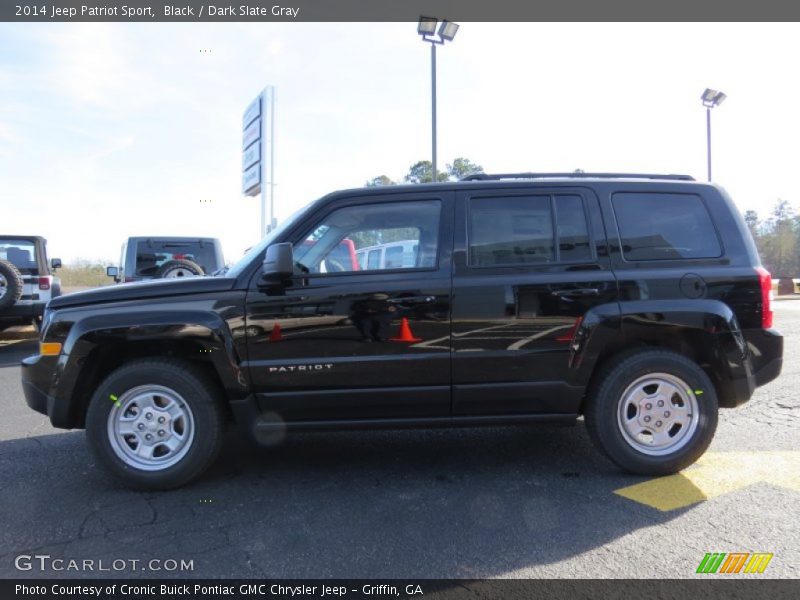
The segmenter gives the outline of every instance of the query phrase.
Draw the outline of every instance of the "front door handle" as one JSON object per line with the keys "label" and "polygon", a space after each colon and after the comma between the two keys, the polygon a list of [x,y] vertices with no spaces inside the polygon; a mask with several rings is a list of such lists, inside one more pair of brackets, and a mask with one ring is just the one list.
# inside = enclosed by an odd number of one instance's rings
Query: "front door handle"
{"label": "front door handle", "polygon": [[427,304],[432,303],[436,300],[435,296],[410,296],[408,297],[395,298],[389,300],[390,303],[399,304]]}
{"label": "front door handle", "polygon": [[551,292],[551,295],[562,298],[575,298],[593,296],[598,296],[600,292],[598,288],[578,288],[574,289],[564,289]]}

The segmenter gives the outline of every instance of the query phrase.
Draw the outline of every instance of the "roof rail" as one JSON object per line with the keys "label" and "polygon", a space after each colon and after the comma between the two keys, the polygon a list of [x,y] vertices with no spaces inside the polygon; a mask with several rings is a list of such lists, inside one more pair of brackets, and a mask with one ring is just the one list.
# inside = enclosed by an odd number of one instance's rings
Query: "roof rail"
{"label": "roof rail", "polygon": [[495,174],[477,173],[464,177],[459,181],[482,181],[512,179],[532,179],[555,178],[623,178],[646,179],[688,181],[696,181],[693,177],[688,175],[670,174],[596,173],[580,172],[558,173],[536,173],[526,172],[524,173],[509,173]]}

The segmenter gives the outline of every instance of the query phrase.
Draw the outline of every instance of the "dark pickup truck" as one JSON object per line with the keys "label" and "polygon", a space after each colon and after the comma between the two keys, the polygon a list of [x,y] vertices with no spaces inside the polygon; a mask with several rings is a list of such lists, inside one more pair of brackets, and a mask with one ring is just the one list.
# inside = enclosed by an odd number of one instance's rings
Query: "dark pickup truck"
{"label": "dark pickup truck", "polygon": [[[218,455],[225,425],[232,419],[245,435],[260,443],[275,443],[286,431],[575,422],[582,415],[596,444],[623,469],[640,474],[671,474],[693,463],[709,446],[717,425],[718,407],[736,407],[781,373],[783,337],[772,328],[771,285],[743,219],[723,189],[683,175],[527,174],[473,176],[461,182],[352,190],[329,194],[285,222],[221,276],[127,284],[52,299],[44,317],[39,354],[23,360],[22,376],[27,403],[61,428],[85,428],[91,447],[101,462],[132,485],[151,488],[177,487],[200,475]],[[346,238],[357,250],[403,240],[396,262],[356,265],[328,259]]]}

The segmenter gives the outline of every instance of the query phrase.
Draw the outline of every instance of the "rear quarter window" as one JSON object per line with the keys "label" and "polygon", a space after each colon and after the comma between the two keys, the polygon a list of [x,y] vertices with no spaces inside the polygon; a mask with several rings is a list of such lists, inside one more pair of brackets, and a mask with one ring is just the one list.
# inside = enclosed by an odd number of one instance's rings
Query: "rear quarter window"
{"label": "rear quarter window", "polygon": [[722,248],[715,228],[705,204],[700,196],[695,194],[649,193],[632,193],[627,192],[613,194],[612,204],[619,231],[623,257],[629,261],[716,258],[722,256]]}

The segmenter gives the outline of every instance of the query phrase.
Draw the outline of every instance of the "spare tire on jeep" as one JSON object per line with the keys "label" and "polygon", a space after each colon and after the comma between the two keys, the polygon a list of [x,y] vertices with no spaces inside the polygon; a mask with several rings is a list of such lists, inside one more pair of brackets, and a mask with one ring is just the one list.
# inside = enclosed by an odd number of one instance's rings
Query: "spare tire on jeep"
{"label": "spare tire on jeep", "polygon": [[23,282],[21,273],[14,264],[4,260],[0,260],[0,309],[10,308],[20,299],[23,289]]}
{"label": "spare tire on jeep", "polygon": [[201,266],[191,260],[185,259],[175,259],[166,262],[159,267],[154,276],[157,278],[175,278],[182,277],[203,276],[204,272]]}

